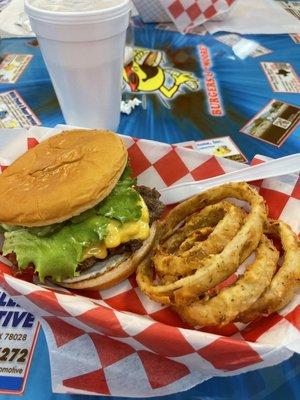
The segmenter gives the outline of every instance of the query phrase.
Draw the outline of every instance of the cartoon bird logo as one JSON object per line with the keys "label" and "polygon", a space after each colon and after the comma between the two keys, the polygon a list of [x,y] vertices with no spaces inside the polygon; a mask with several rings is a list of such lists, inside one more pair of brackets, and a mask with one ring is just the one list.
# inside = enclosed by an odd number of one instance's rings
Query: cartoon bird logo
{"label": "cartoon bird logo", "polygon": [[191,72],[185,72],[175,69],[163,66],[164,62],[162,52],[139,48],[135,48],[133,54],[132,60],[124,67],[123,74],[123,78],[131,92],[157,93],[167,99],[171,99],[180,93],[180,89],[184,87],[192,91],[196,91],[200,89],[200,82]]}

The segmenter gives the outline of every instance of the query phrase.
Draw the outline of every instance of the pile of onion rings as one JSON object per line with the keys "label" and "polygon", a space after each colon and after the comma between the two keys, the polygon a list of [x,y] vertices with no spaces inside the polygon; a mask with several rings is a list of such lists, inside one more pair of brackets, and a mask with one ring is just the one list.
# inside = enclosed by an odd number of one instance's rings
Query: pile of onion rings
{"label": "pile of onion rings", "polygon": [[[283,308],[293,297],[300,283],[300,247],[297,237],[288,225],[280,221],[272,221],[267,218],[267,210],[264,200],[257,191],[245,183],[228,183],[199,194],[176,206],[158,226],[154,246],[150,254],[137,268],[137,282],[141,290],[154,301],[172,306],[182,319],[192,326],[222,326],[234,321],[248,322],[262,315],[268,315]],[[279,253],[270,237],[275,237],[281,241],[284,254],[283,264],[278,268]],[[237,276],[244,262],[248,264],[242,274]],[[234,284],[227,285],[226,281],[236,275]]]}

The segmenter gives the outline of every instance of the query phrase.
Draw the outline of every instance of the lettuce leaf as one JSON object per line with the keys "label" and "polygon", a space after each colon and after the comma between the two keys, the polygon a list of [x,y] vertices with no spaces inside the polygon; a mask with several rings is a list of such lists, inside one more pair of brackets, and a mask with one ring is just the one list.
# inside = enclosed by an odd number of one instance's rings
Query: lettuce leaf
{"label": "lettuce leaf", "polygon": [[121,178],[117,184],[108,197],[101,202],[96,208],[96,213],[100,215],[119,220],[122,223],[130,221],[136,221],[140,219],[142,214],[141,207],[139,204],[140,200],[140,196],[136,190],[134,190],[133,186],[135,182],[130,176],[131,170],[127,167],[123,173]]}
{"label": "lettuce leaf", "polygon": [[26,228],[27,231],[33,235],[40,237],[45,237],[50,236],[56,232],[57,232],[62,229],[62,227],[66,225],[66,224],[64,221],[63,223],[59,223],[45,226],[37,227]]}
{"label": "lettuce leaf", "polygon": [[107,232],[108,219],[101,216],[94,216],[78,224],[71,224],[63,228],[58,232],[48,237],[39,237],[32,234],[24,229],[4,233],[5,239],[3,247],[3,254],[6,255],[12,252],[16,253],[19,269],[25,269],[30,263],[34,264],[36,272],[38,272],[40,280],[43,282],[46,277],[50,277],[57,282],[78,275],[76,271],[78,265],[82,257],[83,249],[99,242],[106,236]]}
{"label": "lettuce leaf", "polygon": [[118,187],[105,200],[100,203],[96,209],[96,213],[103,216],[119,220],[122,223],[130,221],[138,221],[141,217],[142,211],[141,205],[139,205],[140,197],[138,193],[131,187],[127,188],[123,187],[121,191]]}

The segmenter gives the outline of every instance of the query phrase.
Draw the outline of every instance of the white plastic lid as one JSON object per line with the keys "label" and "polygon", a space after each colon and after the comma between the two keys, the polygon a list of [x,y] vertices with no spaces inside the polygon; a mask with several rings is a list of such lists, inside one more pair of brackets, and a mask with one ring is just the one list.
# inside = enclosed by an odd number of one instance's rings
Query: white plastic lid
{"label": "white plastic lid", "polygon": [[72,11],[70,9],[70,4],[73,1],[67,0],[68,7],[62,7],[62,10],[55,10],[55,7],[49,7],[49,1],[45,0],[25,0],[25,12],[31,17],[38,20],[48,22],[54,22],[57,24],[74,24],[72,23],[81,24],[85,24],[88,22],[97,22],[116,18],[130,11],[130,4],[129,0],[94,0],[94,9],[89,8],[85,9],[84,8],[74,11],[76,2],[74,0],[74,7]]}

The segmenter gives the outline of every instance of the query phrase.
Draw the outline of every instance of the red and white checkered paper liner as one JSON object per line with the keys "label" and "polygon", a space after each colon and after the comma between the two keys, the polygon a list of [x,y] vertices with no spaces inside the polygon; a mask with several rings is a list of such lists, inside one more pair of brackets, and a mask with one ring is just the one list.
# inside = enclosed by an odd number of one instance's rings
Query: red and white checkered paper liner
{"label": "red and white checkered paper liner", "polygon": [[175,24],[178,30],[183,33],[186,33],[190,30],[212,19],[221,14],[227,13],[230,8],[235,1],[236,0],[160,0],[161,5],[162,5]]}
{"label": "red and white checkered paper liner", "polygon": [[[170,309],[151,301],[140,292],[133,277],[108,290],[74,294],[59,288],[49,289],[9,276],[9,269],[2,263],[1,287],[24,308],[40,318],[46,337],[50,354],[53,392],[57,392],[139,397],[160,396],[186,390],[212,377],[232,375],[277,364],[288,358],[295,352],[300,353],[300,293],[296,296],[292,303],[282,311],[248,325],[232,324],[220,329],[206,328],[199,331],[188,328]],[[133,169],[140,183],[159,188],[183,181],[212,177],[245,166],[223,159],[201,154],[195,151],[156,142],[125,137]],[[300,232],[300,180],[296,174],[256,183],[269,206],[271,218],[281,218],[291,224],[296,231]],[[0,163],[7,164],[17,156],[41,140],[41,128],[35,128],[31,133],[13,132],[0,135]],[[260,156],[255,162],[264,161]]]}

